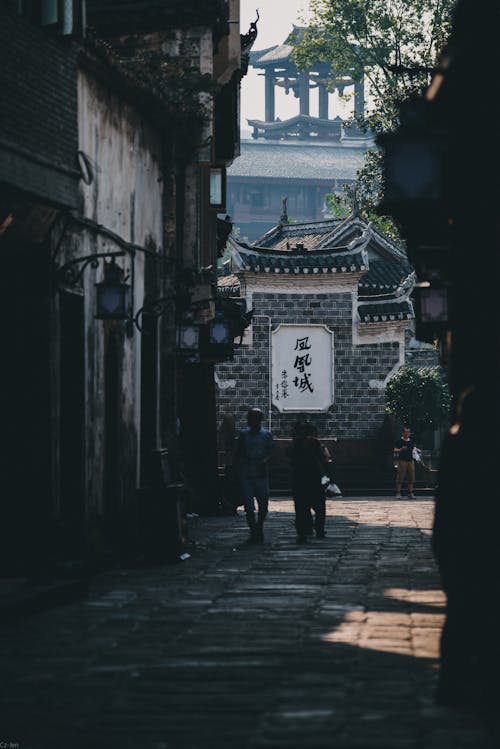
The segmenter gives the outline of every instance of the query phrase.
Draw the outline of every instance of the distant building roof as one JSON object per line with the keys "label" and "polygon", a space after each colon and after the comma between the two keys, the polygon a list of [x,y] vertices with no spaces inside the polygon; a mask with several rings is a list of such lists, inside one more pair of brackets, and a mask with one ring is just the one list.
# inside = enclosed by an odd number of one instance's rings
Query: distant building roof
{"label": "distant building roof", "polygon": [[[273,67],[277,64],[285,65],[289,69],[296,69],[295,63],[290,59],[295,46],[302,41],[309,28],[300,26],[293,24],[292,30],[283,43],[259,50],[253,50],[250,54],[250,63],[253,67],[264,69],[267,67]],[[309,70],[314,71],[321,71],[325,73],[329,73],[331,68],[331,62],[317,62],[310,65]],[[351,44],[351,48],[359,56],[361,48],[358,44]],[[347,71],[342,71],[342,78],[349,74]]]}
{"label": "distant building roof", "polygon": [[357,171],[363,166],[365,152],[373,147],[370,141],[323,143],[294,143],[278,141],[246,141],[241,141],[241,155],[236,159],[227,172],[229,178],[261,178],[279,180],[302,180],[318,182],[322,181],[326,184],[331,184],[337,179],[355,180]]}
{"label": "distant building roof", "polygon": [[308,27],[299,27],[294,24],[290,33],[285,41],[281,44],[276,45],[260,50],[253,50],[250,55],[250,64],[255,67],[259,68],[279,62],[288,62],[293,51],[295,42],[302,39]]}
{"label": "distant building roof", "polygon": [[252,52],[250,58],[251,65],[255,67],[262,67],[272,63],[288,61],[293,50],[293,46],[289,44],[284,43],[264,50]]}

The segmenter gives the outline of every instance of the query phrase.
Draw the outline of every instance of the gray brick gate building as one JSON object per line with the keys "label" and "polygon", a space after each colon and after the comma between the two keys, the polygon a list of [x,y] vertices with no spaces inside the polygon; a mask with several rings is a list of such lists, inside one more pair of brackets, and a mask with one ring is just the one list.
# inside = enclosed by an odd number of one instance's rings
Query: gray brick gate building
{"label": "gray brick gate building", "polygon": [[[216,367],[218,424],[234,417],[236,429],[243,426],[249,405],[263,409],[277,444],[271,480],[273,490],[287,489],[289,471],[283,455],[297,419],[306,417],[315,424],[322,440],[331,447],[340,476],[351,487],[392,481],[392,446],[394,426],[385,414],[385,384],[413,356],[416,363],[434,363],[432,347],[424,348],[412,336],[414,314],[410,296],[414,286],[414,274],[402,249],[365,222],[356,210],[347,219],[291,224],[283,221],[252,246],[232,240],[232,259],[219,280],[220,295],[244,298],[254,317],[232,361]],[[226,462],[222,451],[221,464]]]}

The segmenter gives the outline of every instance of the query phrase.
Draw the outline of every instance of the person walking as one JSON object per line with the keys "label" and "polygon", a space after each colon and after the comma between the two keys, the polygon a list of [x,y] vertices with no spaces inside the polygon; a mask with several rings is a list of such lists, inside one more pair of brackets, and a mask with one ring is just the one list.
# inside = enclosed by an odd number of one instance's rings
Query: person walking
{"label": "person walking", "polygon": [[[326,510],[325,501],[325,491],[321,479],[329,471],[326,456],[313,425],[306,422],[297,422],[293,441],[289,453],[292,471],[292,492],[295,510],[295,524],[297,535],[297,543],[306,543],[308,535],[312,534],[313,526],[317,538],[324,538]],[[311,511],[314,510],[314,522]]]}
{"label": "person walking", "polygon": [[239,479],[233,465],[233,461],[238,435],[235,419],[232,414],[224,414],[219,431],[219,453],[222,459],[223,473],[221,484],[222,489],[221,500],[221,509],[224,514],[238,515],[238,506],[243,503],[242,493]]}
{"label": "person walking", "polygon": [[[269,462],[272,456],[273,446],[273,438],[271,433],[262,427],[263,413],[259,408],[251,408],[247,414],[248,427],[239,432],[233,463],[239,472],[242,488],[246,517],[250,532],[249,543],[262,543],[264,539],[263,528],[264,522],[268,512],[269,490]],[[258,514],[257,521],[255,515],[255,501],[257,502]]]}
{"label": "person walking", "polygon": [[415,481],[415,475],[414,454],[421,455],[421,450],[417,448],[412,437],[412,429],[408,426],[404,426],[402,436],[397,442],[394,448],[394,453],[398,460],[396,472],[396,498],[401,498],[401,488],[404,481],[407,480],[408,492],[408,497],[414,500],[413,488]]}

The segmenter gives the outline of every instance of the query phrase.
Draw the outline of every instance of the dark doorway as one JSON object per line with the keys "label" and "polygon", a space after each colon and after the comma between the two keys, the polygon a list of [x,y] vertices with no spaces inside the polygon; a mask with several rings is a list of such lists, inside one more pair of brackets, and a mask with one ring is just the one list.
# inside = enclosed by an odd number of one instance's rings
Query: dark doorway
{"label": "dark doorway", "polygon": [[51,406],[49,319],[49,250],[47,244],[37,245],[21,241],[7,242],[2,242],[2,268],[0,291],[4,311],[2,332],[3,352],[1,371],[2,425],[4,436],[0,514],[3,541],[0,545],[0,568],[4,574],[24,574],[35,566],[41,568],[51,553],[52,537],[53,500],[51,474]]}
{"label": "dark doorway", "polygon": [[121,368],[123,344],[123,334],[114,321],[106,323],[105,338],[104,379],[104,400],[105,406],[104,423],[104,518],[108,539],[113,544],[118,530],[116,522],[120,514],[122,495],[119,463],[121,451],[120,427],[121,417]]}
{"label": "dark doorway", "polygon": [[217,433],[213,365],[193,364],[179,369],[179,411],[181,426],[181,446],[183,466],[188,486],[193,495],[194,510],[205,514],[217,514],[219,499],[219,490],[217,472],[218,461],[217,450]]}
{"label": "dark doorway", "polygon": [[62,526],[62,553],[64,558],[80,558],[82,553],[83,531],[85,520],[84,495],[84,445],[85,389],[84,318],[84,296],[61,292],[60,297],[60,320],[61,342],[60,365],[61,390],[60,413],[60,510]]}
{"label": "dark doorway", "polygon": [[[159,406],[157,397],[158,379],[158,317],[154,315],[143,314],[141,321],[142,326],[141,343],[141,421],[140,444],[140,474],[141,486],[149,485],[155,468],[153,461],[153,450],[158,447],[157,440],[157,410]],[[160,296],[157,274],[157,263],[147,256],[145,262],[145,299],[151,299]]]}

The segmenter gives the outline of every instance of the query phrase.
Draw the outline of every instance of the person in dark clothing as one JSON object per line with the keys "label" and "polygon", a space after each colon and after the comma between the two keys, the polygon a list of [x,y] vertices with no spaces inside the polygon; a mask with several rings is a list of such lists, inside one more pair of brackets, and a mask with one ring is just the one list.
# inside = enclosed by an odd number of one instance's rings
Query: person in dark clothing
{"label": "person in dark clothing", "polygon": [[395,456],[398,460],[398,464],[396,474],[396,498],[400,498],[402,484],[406,479],[408,487],[408,497],[414,500],[413,488],[415,480],[415,469],[413,453],[415,449],[420,456],[421,451],[417,448],[413,439],[410,426],[404,426],[402,436],[395,445],[394,450]]}
{"label": "person in dark clothing", "polygon": [[[248,427],[240,431],[234,456],[233,464],[239,472],[241,483],[247,522],[250,530],[249,543],[260,543],[264,541],[263,527],[265,519],[268,513],[269,491],[269,464],[273,451],[273,435],[267,430],[262,428],[263,412],[257,408],[250,408],[247,414]],[[255,500],[258,507],[258,518],[255,517]]]}
{"label": "person in dark clothing", "polygon": [[[306,543],[308,535],[311,535],[313,527],[317,538],[323,538],[325,534],[325,494],[321,479],[327,473],[328,467],[324,452],[313,426],[305,422],[299,422],[296,426],[293,442],[289,452],[292,470],[292,492],[295,509],[295,523],[298,543]],[[311,511],[314,510],[314,522]]]}

